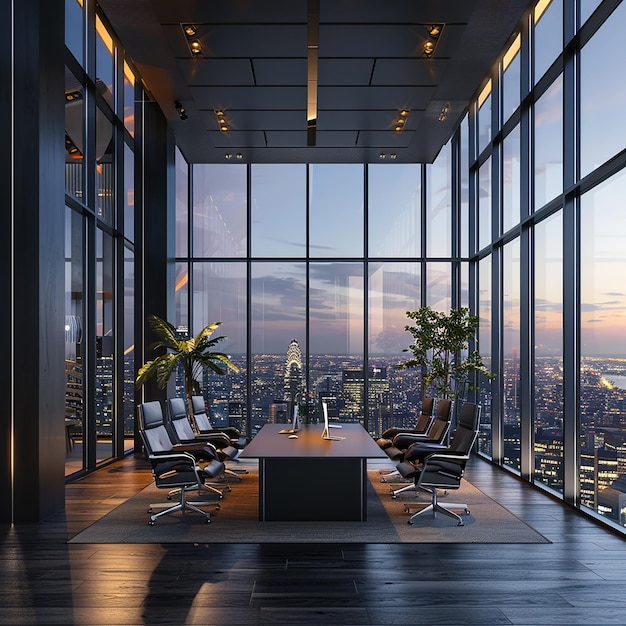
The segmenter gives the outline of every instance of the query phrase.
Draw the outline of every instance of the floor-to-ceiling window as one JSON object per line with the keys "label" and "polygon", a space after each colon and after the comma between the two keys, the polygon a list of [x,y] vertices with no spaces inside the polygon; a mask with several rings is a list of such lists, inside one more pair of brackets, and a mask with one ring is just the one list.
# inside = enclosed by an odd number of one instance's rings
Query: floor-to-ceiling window
{"label": "floor-to-ceiling window", "polygon": [[[95,1],[65,0],[67,63],[65,71],[65,139],[66,239],[65,251],[66,327],[66,475],[92,469],[105,460],[121,454],[133,446],[134,426],[134,231],[135,148],[134,142],[136,85],[133,71],[101,15],[97,14]],[[84,51],[94,49],[94,58]]]}
{"label": "floor-to-ceiling window", "polygon": [[478,242],[470,262],[476,266],[475,287],[480,317],[479,337],[481,353],[490,357],[499,376],[491,385],[491,417],[483,416],[479,450],[489,458],[622,529],[626,524],[626,349],[623,339],[624,285],[626,274],[626,220],[619,206],[626,192],[626,131],[620,121],[626,98],[626,84],[620,71],[626,60],[626,46],[620,32],[626,18],[626,3],[609,1],[540,0],[531,9],[505,49],[470,109],[470,133],[460,133],[468,154],[469,189],[473,230],[469,240]]}
{"label": "floor-to-ceiling window", "polygon": [[[397,369],[410,342],[406,313],[427,303],[442,312],[459,305],[460,282],[468,302],[468,263],[453,255],[453,222],[458,221],[452,198],[453,145],[447,143],[433,165],[407,164],[236,164],[187,166],[179,154],[178,183],[176,287],[177,325],[190,326],[193,333],[212,321],[221,321],[226,341],[221,344],[238,365],[241,372],[207,376],[203,392],[215,418],[246,428],[253,435],[264,423],[289,420],[295,401],[305,405],[309,420],[320,418],[322,399],[328,402],[331,417],[363,423],[373,435],[393,424],[411,426],[421,403],[420,372]],[[189,216],[184,213],[185,189],[191,189]]]}

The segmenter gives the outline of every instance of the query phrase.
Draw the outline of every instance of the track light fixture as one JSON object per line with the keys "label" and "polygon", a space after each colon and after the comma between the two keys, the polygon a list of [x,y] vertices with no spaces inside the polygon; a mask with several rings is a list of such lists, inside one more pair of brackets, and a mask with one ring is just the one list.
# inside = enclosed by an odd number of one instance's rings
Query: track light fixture
{"label": "track light fixture", "polygon": [[430,58],[434,53],[436,46],[438,40],[444,28],[444,24],[440,23],[441,24],[436,24],[424,25],[427,32],[427,38],[423,45],[423,52],[425,57]]}
{"label": "track light fixture", "polygon": [[394,124],[394,132],[399,133],[403,131],[407,121],[410,111],[409,109],[400,109],[395,119]]}
{"label": "track light fixture", "polygon": [[221,132],[227,133],[230,129],[228,122],[226,119],[224,111],[220,109],[217,109],[214,111],[218,125]]}
{"label": "track light fixture", "polygon": [[186,121],[188,118],[188,116],[184,108],[180,102],[179,101],[175,101],[175,107],[177,110],[179,114],[179,116],[182,121]]}

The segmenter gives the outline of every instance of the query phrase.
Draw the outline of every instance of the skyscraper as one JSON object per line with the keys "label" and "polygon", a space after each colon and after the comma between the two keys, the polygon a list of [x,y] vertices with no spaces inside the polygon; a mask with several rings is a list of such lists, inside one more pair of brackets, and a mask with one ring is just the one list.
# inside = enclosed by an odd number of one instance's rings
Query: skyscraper
{"label": "skyscraper", "polygon": [[287,352],[285,367],[284,382],[284,399],[291,402],[297,394],[303,390],[302,356],[298,341],[294,338],[290,343]]}

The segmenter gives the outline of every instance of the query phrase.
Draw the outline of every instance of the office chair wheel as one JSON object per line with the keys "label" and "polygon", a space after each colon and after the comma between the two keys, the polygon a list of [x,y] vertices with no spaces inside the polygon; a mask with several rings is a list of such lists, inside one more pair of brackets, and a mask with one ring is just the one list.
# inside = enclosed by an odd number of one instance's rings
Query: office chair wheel
{"label": "office chair wheel", "polygon": [[459,521],[458,524],[458,526],[464,526],[464,522],[463,521]]}
{"label": "office chair wheel", "polygon": [[220,510],[221,508],[221,507],[220,503],[216,503],[215,506],[215,510]]}
{"label": "office chair wheel", "polygon": [[148,523],[148,525],[153,526],[155,525],[155,521],[153,520],[149,520]]}
{"label": "office chair wheel", "polygon": [[395,500],[398,497],[397,494],[396,494],[392,492],[391,494],[391,498]]}
{"label": "office chair wheel", "polygon": [[410,508],[406,505],[405,504],[404,511],[405,514],[409,514],[410,512]]}

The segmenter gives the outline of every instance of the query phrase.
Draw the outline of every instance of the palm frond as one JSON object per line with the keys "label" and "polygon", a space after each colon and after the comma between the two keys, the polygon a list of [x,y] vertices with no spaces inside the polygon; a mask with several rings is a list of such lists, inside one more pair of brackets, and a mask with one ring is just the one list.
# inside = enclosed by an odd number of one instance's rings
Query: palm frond
{"label": "palm frond", "polygon": [[159,340],[153,344],[154,348],[164,347],[174,350],[178,349],[180,337],[174,326],[170,323],[153,314],[148,317],[148,322],[150,327],[157,336],[158,336]]}

